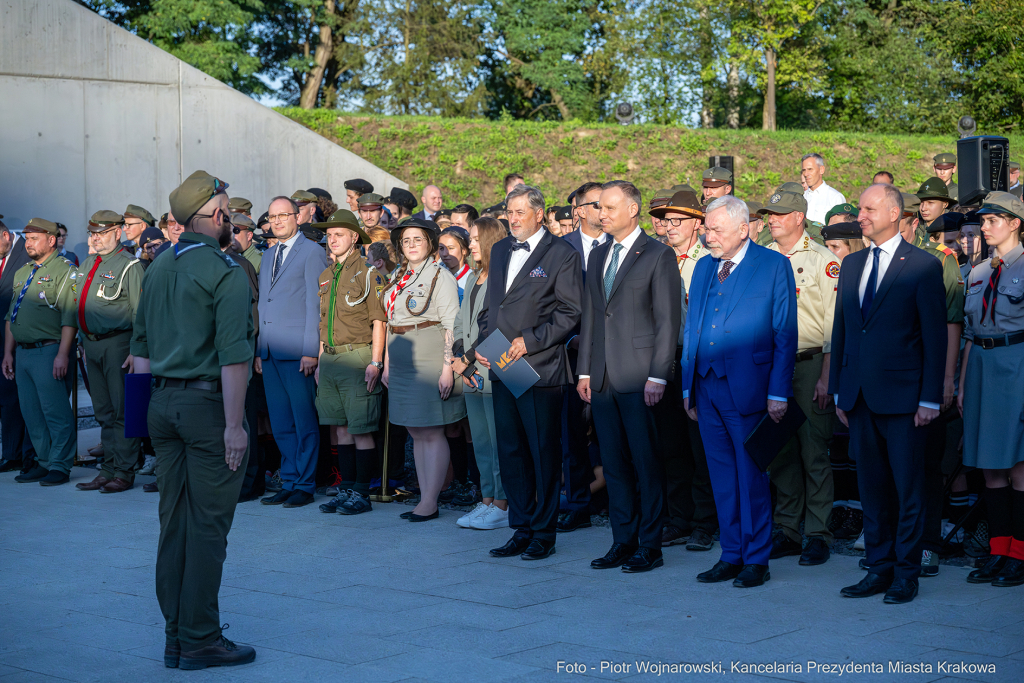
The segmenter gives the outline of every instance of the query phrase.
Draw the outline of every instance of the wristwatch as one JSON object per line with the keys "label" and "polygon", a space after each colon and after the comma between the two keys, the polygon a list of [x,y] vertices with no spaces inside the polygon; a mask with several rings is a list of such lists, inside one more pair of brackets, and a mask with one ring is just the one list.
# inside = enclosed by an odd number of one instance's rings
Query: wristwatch
{"label": "wristwatch", "polygon": [[382,370],[384,366],[383,362],[377,361],[373,361],[371,360],[370,364],[379,370]]}

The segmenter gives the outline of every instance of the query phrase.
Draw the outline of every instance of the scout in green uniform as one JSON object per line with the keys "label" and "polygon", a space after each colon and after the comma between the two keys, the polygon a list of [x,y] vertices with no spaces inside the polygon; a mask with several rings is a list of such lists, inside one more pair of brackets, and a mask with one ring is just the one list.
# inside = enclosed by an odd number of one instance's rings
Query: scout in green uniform
{"label": "scout in green uniform", "polygon": [[[834,483],[828,448],[835,425],[835,407],[827,391],[831,353],[832,330],[840,263],[833,253],[813,240],[804,227],[807,204],[802,193],[781,191],[772,195],[762,210],[768,220],[774,242],[767,248],[786,255],[793,269],[796,287],[798,342],[793,381],[793,397],[807,417],[794,439],[785,446],[772,464],[770,474],[778,492],[774,520],[781,530],[773,537],[771,559],[800,554],[800,565],[818,565],[828,561],[833,537],[828,524],[834,501]],[[800,524],[809,542],[803,547]]]}
{"label": "scout in green uniform", "polygon": [[99,490],[104,493],[118,493],[132,488],[141,439],[125,438],[125,414],[124,378],[131,366],[130,345],[134,319],[137,309],[144,270],[139,260],[125,250],[121,244],[123,217],[112,211],[99,211],[92,216],[88,225],[91,254],[83,265],[78,277],[78,325],[88,365],[91,395],[96,418],[100,425],[105,458],[101,473],[91,482],[77,484],[79,490]]}
{"label": "scout in green uniform", "polygon": [[318,385],[316,403],[320,424],[329,425],[332,445],[337,447],[338,467],[345,488],[331,502],[319,506],[322,512],[351,515],[370,511],[370,481],[380,473],[373,433],[378,429],[381,409],[381,387],[379,382],[383,364],[386,317],[379,297],[387,282],[374,267],[367,264],[359,252],[358,244],[370,244],[370,239],[360,227],[354,213],[340,208],[327,221],[314,225],[326,231],[328,248],[335,262],[320,274],[320,353],[317,375]]}
{"label": "scout in green uniform", "polygon": [[933,157],[933,169],[936,175],[944,184],[947,188],[947,194],[955,202],[958,198],[958,185],[952,181],[952,177],[956,170],[957,158],[955,154],[949,153],[942,153]]}
{"label": "scout in green uniform", "polygon": [[918,213],[921,219],[921,223],[918,227],[917,235],[920,244],[914,246],[922,246],[927,243],[927,228],[933,221],[946,212],[955,201],[950,197],[947,187],[940,178],[933,177],[926,180],[920,187],[916,195],[919,202]]}
{"label": "scout in green uniform", "polygon": [[251,264],[258,274],[261,266],[262,254],[256,247],[254,243],[254,237],[256,225],[248,216],[242,213],[234,213],[231,217],[233,240],[236,251]]}
{"label": "scout in green uniform", "polygon": [[[15,273],[14,292],[6,318],[5,348],[2,369],[7,379],[16,381],[20,405],[30,439],[36,451],[37,464],[33,469],[14,478],[19,482],[38,482],[45,487],[67,483],[76,450],[75,418],[69,403],[72,381],[68,369],[76,332],[77,272],[69,261],[58,254],[56,244],[58,229],[57,224],[40,218],[32,218],[24,229],[25,250],[31,259]],[[13,366],[17,346],[17,368]]]}
{"label": "scout in green uniform", "polygon": [[251,309],[252,298],[245,272],[219,248],[231,240],[226,183],[197,170],[169,196],[172,212],[185,228],[177,243],[160,254],[146,272],[131,345],[136,372],[152,374],[155,382],[148,414],[149,431],[157,459],[160,529],[156,566],[156,592],[166,624],[165,666],[192,669],[249,663],[255,659],[254,648],[236,645],[223,637],[217,600],[229,533],[244,476],[248,441],[243,414],[247,382],[254,355],[254,326]]}
{"label": "scout in green uniform", "polygon": [[835,206],[826,213],[824,226],[828,226],[834,223],[855,222],[858,217],[858,209],[850,203],[843,203]]}
{"label": "scout in green uniform", "polygon": [[373,193],[368,193],[359,197],[358,202],[360,225],[364,230],[379,226],[383,208],[384,199],[381,195]]}
{"label": "scout in green uniform", "polygon": [[730,194],[733,190],[733,173],[727,169],[716,166],[705,170],[702,174],[702,189],[703,203],[705,206],[715,199]]}

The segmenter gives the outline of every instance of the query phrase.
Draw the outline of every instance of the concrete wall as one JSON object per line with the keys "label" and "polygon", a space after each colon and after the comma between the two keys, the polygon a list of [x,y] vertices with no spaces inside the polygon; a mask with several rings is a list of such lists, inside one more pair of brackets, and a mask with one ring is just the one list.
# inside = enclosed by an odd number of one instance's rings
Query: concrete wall
{"label": "concrete wall", "polygon": [[85,223],[100,208],[121,212],[130,203],[143,206],[157,216],[168,210],[167,195],[196,169],[207,170],[230,184],[229,195],[246,197],[254,203],[254,213],[265,211],[269,197],[315,186],[327,189],[344,208],[344,180],[360,176],[384,194],[393,187],[408,187],[401,180],[166,53],[69,0],[0,0],[0,213],[9,227],[19,229],[35,215],[69,226],[68,248],[85,257]]}

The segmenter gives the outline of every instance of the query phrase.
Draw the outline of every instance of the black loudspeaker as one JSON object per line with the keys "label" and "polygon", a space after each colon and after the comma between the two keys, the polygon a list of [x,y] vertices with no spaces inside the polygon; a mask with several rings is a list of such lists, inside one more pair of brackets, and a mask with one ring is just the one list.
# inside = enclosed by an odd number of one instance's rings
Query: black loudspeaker
{"label": "black loudspeaker", "polygon": [[1009,140],[1005,137],[993,136],[975,136],[961,139],[957,143],[957,164],[959,203],[966,206],[980,204],[987,194],[994,191],[1008,191]]}
{"label": "black loudspeaker", "polygon": [[717,166],[727,169],[733,176],[733,190],[729,193],[734,195],[735,187],[735,177],[734,160],[733,156],[709,156],[708,169]]}

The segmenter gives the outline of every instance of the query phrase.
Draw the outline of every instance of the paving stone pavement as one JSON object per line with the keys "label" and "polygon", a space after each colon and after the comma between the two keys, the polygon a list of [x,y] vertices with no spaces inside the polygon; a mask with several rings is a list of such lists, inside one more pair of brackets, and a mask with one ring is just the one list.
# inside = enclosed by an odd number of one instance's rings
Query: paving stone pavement
{"label": "paving stone pavement", "polygon": [[[229,639],[256,646],[257,662],[244,667],[185,672],[162,667],[162,619],[154,592],[154,561],[158,533],[157,494],[145,494],[140,486],[112,496],[74,490],[74,483],[92,478],[96,470],[74,469],[71,484],[53,488],[13,482],[13,473],[0,475],[0,683],[59,681],[334,681],[467,683],[613,680],[632,681],[986,681],[1024,681],[1024,590],[966,585],[967,569],[943,566],[939,577],[922,580],[920,597],[907,606],[886,606],[881,599],[846,600],[837,591],[861,578],[855,557],[835,557],[824,566],[803,568],[794,556],[771,564],[772,580],[763,588],[748,590],[696,583],[694,576],[714,564],[719,551],[692,553],[678,546],[666,550],[666,567],[638,576],[590,569],[589,560],[604,554],[611,541],[608,529],[586,529],[559,536],[556,554],[541,562],[490,559],[487,550],[505,543],[509,532],[458,530],[457,512],[443,510],[439,521],[413,525],[397,517],[406,507],[378,504],[372,513],[351,517],[321,514],[315,505],[290,511],[253,502],[239,505],[230,537],[219,604]],[[637,663],[720,664],[722,672],[695,674],[638,672]],[[829,664],[877,664],[882,674],[808,672],[808,660]],[[803,670],[733,672],[731,663],[797,665]],[[893,672],[890,662],[930,665],[930,673]],[[954,668],[994,665],[994,674]],[[559,672],[559,664],[582,667],[582,673]]]}

